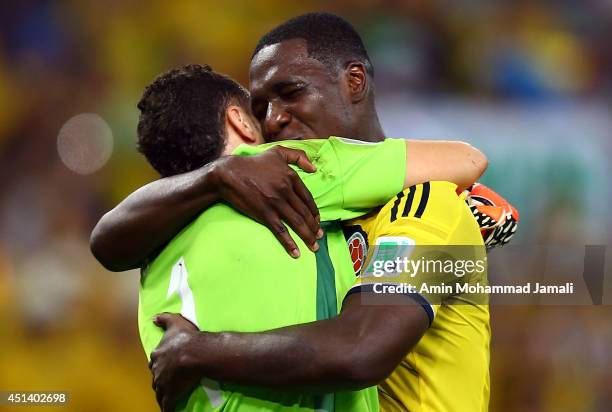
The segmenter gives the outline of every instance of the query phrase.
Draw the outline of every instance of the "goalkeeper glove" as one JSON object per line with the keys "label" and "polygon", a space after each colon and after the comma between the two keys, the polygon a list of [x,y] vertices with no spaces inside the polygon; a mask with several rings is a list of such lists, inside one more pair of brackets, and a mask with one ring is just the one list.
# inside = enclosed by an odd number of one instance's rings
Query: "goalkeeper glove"
{"label": "goalkeeper glove", "polygon": [[519,213],[509,202],[494,191],[483,184],[475,183],[463,192],[466,196],[466,201],[480,227],[484,242],[487,249],[491,249],[497,246],[502,246],[508,243],[514,235],[518,227]]}

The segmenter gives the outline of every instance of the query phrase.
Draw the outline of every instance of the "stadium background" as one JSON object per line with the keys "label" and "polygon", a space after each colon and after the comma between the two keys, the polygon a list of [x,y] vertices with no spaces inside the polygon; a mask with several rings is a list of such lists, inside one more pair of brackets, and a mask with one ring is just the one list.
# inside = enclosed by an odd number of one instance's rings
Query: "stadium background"
{"label": "stadium background", "polygon": [[[484,180],[513,201],[523,216],[515,244],[565,245],[612,244],[612,227],[609,219],[612,136],[610,105],[612,98],[612,2],[600,1],[393,1],[359,0],[328,2],[304,1],[221,2],[217,1],[111,1],[7,1],[0,4],[0,168],[3,186],[0,203],[0,390],[66,390],[72,397],[67,411],[150,411],[156,409],[150,378],[137,336],[136,315],[138,272],[111,274],[96,264],[88,249],[88,234],[98,218],[132,190],[157,177],[135,149],[136,103],[144,86],[162,71],[183,63],[206,63],[246,84],[250,54],[259,36],[278,23],[303,12],[323,9],[336,12],[353,22],[364,37],[377,71],[378,101],[383,125],[389,136],[465,139],[485,151],[491,162]],[[612,411],[612,313],[609,293],[601,306],[493,306],[492,411]]]}

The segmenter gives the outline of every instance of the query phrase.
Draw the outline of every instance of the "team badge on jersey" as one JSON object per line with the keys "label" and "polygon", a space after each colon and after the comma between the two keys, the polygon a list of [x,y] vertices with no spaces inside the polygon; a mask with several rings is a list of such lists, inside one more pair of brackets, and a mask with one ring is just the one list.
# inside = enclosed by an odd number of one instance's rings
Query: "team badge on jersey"
{"label": "team badge on jersey", "polygon": [[355,275],[359,275],[364,265],[368,250],[367,234],[362,230],[360,226],[350,226],[343,229],[351,257],[355,274]]}

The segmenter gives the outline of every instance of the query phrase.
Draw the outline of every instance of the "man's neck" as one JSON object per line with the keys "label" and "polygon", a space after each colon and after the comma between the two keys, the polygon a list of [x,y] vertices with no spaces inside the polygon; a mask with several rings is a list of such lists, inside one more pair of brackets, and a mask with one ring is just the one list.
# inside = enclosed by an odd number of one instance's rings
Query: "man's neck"
{"label": "man's neck", "polygon": [[379,142],[385,139],[385,134],[379,120],[375,102],[372,98],[368,100],[362,108],[359,118],[360,117],[359,126],[355,134],[352,138],[368,142]]}
{"label": "man's neck", "polygon": [[377,115],[375,113],[370,121],[364,123],[360,128],[358,136],[358,140],[369,142],[379,142],[385,139],[385,134],[381,126]]}

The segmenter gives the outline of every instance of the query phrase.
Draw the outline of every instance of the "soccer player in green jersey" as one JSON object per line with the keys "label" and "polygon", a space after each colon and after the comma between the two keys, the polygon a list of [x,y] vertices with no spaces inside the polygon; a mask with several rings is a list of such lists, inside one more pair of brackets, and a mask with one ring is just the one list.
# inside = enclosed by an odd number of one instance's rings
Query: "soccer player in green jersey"
{"label": "soccer player in green jersey", "polygon": [[[406,168],[407,151],[420,152],[425,146],[420,142],[388,139],[381,143],[369,144],[332,137],[326,140],[283,142],[285,147],[303,150],[316,168],[314,173],[297,172],[315,199],[325,231],[316,254],[307,253],[297,260],[288,256],[267,229],[224,204],[213,205],[179,233],[143,271],[139,310],[139,326],[145,351],[149,354],[162,338],[162,331],[151,322],[153,315],[165,311],[180,313],[200,328],[212,332],[228,330],[257,331],[337,316],[342,300],[355,279],[341,227],[327,222],[354,218],[385,202],[404,187],[416,182]],[[241,142],[256,144],[263,141],[256,122],[251,118],[246,91],[229,79],[201,66],[188,66],[163,75],[147,88],[139,105],[142,113],[139,125],[139,148],[162,176],[189,171],[215,158],[219,153],[230,153]],[[357,391],[342,391],[322,396],[316,396],[217,383],[204,380],[180,406],[186,410],[211,410],[221,406],[227,410],[287,409],[292,410],[336,409],[343,410],[377,410],[377,394],[374,388]],[[442,149],[455,148],[451,158],[458,173],[439,177],[470,184],[482,171],[466,160],[479,153],[466,145],[449,142],[426,143]],[[239,147],[233,152],[238,155],[253,155],[269,149],[270,145]],[[432,174],[440,172],[433,163]]]}

